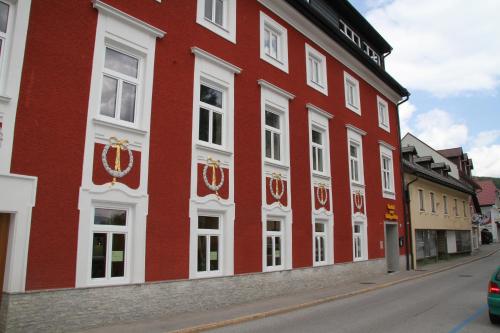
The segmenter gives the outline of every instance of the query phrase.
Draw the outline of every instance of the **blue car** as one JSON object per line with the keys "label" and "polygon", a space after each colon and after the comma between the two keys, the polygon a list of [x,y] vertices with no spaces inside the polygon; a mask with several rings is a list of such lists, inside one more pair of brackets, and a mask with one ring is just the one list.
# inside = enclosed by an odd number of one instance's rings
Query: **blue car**
{"label": "blue car", "polygon": [[493,274],[489,282],[488,291],[488,299],[489,315],[490,321],[494,324],[500,324],[500,265]]}

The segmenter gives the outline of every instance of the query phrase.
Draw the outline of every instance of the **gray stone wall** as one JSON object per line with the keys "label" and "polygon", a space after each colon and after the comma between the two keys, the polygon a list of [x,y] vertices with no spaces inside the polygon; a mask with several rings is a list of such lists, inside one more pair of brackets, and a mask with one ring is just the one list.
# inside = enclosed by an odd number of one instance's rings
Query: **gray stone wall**
{"label": "gray stone wall", "polygon": [[384,274],[386,270],[385,258],[360,262],[266,273],[258,273],[206,279],[173,281],[120,286],[56,290],[10,294],[3,295],[0,313],[0,332],[66,332],[121,322],[127,322],[186,312],[196,312],[305,290],[316,289],[332,286],[351,279],[369,279],[376,275]]}

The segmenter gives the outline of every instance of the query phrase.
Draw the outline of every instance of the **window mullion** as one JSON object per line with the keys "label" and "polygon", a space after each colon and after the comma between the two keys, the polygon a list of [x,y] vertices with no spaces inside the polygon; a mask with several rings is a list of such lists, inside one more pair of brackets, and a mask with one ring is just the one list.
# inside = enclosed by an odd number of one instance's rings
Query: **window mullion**
{"label": "window mullion", "polygon": [[115,119],[120,120],[121,118],[121,109],[122,91],[123,81],[122,79],[118,79],[117,82],[117,92],[115,110]]}
{"label": "window mullion", "polygon": [[105,279],[110,279],[111,277],[111,265],[112,253],[111,255],[113,236],[113,232],[107,232],[106,235],[107,239],[106,246],[106,257],[105,255],[106,266]]}

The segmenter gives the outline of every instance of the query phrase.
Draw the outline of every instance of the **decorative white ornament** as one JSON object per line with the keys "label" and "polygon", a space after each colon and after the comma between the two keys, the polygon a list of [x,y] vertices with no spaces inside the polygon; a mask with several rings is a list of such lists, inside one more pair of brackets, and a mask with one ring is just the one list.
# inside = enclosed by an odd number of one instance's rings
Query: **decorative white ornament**
{"label": "decorative white ornament", "polygon": [[[111,137],[108,144],[104,148],[101,156],[103,165],[108,174],[115,178],[121,178],[128,174],[131,170],[134,163],[134,159],[132,151],[129,148],[126,140],[118,140],[114,137]],[[122,171],[119,165],[120,160],[117,158],[118,167],[116,164],[114,171],[109,165],[107,159],[107,155],[110,148],[117,148],[117,155],[119,149],[122,150],[127,151],[129,156],[129,162],[127,167]]]}
{"label": "decorative white ornament", "polygon": [[[324,184],[319,184],[319,185],[316,192],[317,199],[321,206],[325,206],[326,203],[328,199],[328,192]],[[320,192],[324,193],[324,195],[320,195]]]}
{"label": "decorative white ornament", "polygon": [[363,202],[363,197],[360,192],[361,191],[356,191],[354,194],[354,203],[357,209],[360,210],[361,210]]}
{"label": "decorative white ornament", "polygon": [[[284,182],[280,173],[273,173],[271,178],[270,179],[269,184],[270,192],[273,197],[274,198],[279,201],[282,197],[284,193]],[[276,191],[273,190],[273,181],[275,180],[281,184],[281,188],[276,182]]]}
{"label": "decorative white ornament", "polygon": [[[220,166],[220,161],[213,160],[213,159],[209,157],[203,169],[203,179],[205,184],[210,190],[214,191],[218,195],[217,191],[223,186],[224,182],[224,174],[223,170]],[[216,177],[215,172],[216,169],[220,169],[221,179],[218,185],[216,182]],[[212,167],[212,182],[211,184],[208,180],[207,173],[209,167]]]}

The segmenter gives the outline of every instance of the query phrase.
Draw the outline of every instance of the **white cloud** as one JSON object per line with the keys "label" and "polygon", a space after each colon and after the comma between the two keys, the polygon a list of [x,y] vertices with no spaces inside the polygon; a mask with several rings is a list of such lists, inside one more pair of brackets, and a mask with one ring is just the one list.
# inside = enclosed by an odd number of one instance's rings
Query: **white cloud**
{"label": "white cloud", "polygon": [[367,18],[395,49],[387,59],[386,67],[395,77],[409,88],[429,92],[437,96],[444,96],[465,93],[487,91],[491,93],[500,85],[500,43],[497,39],[500,34],[500,21],[497,16],[500,11],[500,0],[481,0],[480,5],[477,1],[463,0],[421,0],[417,2],[413,0],[394,0],[390,2],[382,0],[366,0],[370,8],[366,14]]}
{"label": "white cloud", "polygon": [[[473,142],[472,146],[477,147],[485,146],[493,144],[500,136],[500,130],[492,130],[490,131],[484,131],[479,133],[475,138]],[[498,157],[499,157],[500,160],[500,154]]]}
{"label": "white cloud", "polygon": [[410,120],[416,110],[416,106],[412,104],[412,103],[408,101],[408,102],[402,104],[399,108],[399,116],[401,132],[402,138],[406,133],[411,132],[410,124]]}
{"label": "white cloud", "polygon": [[468,156],[472,159],[474,166],[473,174],[479,176],[500,177],[500,145],[495,144],[488,146],[482,146],[474,147],[468,152]]}

